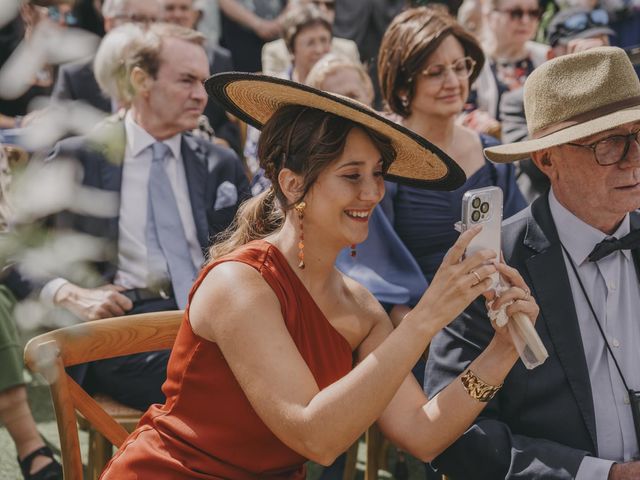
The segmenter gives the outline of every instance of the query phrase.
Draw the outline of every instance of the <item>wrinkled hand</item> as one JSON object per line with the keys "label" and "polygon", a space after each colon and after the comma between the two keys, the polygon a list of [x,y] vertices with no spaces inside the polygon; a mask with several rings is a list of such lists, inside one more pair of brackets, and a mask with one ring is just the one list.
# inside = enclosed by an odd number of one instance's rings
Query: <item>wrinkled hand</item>
{"label": "wrinkled hand", "polygon": [[[527,316],[532,323],[535,323],[539,314],[539,308],[526,283],[517,270],[503,263],[497,263],[496,267],[503,280],[503,284],[511,286],[497,297],[493,290],[485,293],[488,309],[498,310],[504,305],[508,305],[504,311],[510,318],[518,312]],[[494,328],[499,339],[510,344],[512,343],[508,334],[506,327],[499,327],[492,322]]]}
{"label": "wrinkled hand", "polygon": [[83,288],[73,284],[67,283],[60,288],[56,293],[54,299],[54,303],[67,309],[85,321],[124,315],[129,310],[133,307],[131,300],[120,293],[124,288],[113,285],[106,285],[98,288],[90,289]]}
{"label": "wrinkled hand", "polygon": [[421,312],[438,330],[442,328],[462,312],[471,302],[490,288],[492,283],[490,275],[496,272],[496,266],[492,263],[488,263],[495,259],[495,253],[487,249],[479,251],[462,260],[465,251],[472,238],[480,232],[481,227],[475,227],[461,234],[458,239],[445,256],[442,263],[425,293],[414,309],[415,312]]}
{"label": "wrinkled hand", "polygon": [[614,464],[611,469],[609,473],[608,480],[637,480],[640,476],[640,461],[631,462],[619,464]]}

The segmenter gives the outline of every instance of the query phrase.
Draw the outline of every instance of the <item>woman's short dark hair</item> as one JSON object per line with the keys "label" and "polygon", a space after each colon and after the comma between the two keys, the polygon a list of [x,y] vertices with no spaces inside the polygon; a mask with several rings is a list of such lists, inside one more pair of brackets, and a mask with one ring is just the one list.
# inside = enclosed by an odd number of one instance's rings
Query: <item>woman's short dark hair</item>
{"label": "woman's short dark hair", "polygon": [[[410,113],[410,106],[415,90],[415,77],[424,67],[426,61],[437,49],[448,35],[453,35],[461,44],[466,54],[476,61],[474,70],[469,79],[470,85],[476,79],[484,64],[485,58],[481,48],[474,36],[467,31],[452,17],[441,9],[426,7],[410,8],[396,16],[386,31],[381,44],[378,62],[379,80],[383,97],[389,109],[406,118]],[[404,105],[399,94],[399,90],[405,90],[409,103]]]}
{"label": "woman's short dark hair", "polygon": [[289,13],[285,16],[283,23],[283,38],[290,53],[294,54],[294,47],[295,39],[301,31],[309,27],[319,25],[325,27],[330,34],[332,34],[332,27],[331,23],[318,7],[310,3],[308,4],[303,4],[293,7]]}

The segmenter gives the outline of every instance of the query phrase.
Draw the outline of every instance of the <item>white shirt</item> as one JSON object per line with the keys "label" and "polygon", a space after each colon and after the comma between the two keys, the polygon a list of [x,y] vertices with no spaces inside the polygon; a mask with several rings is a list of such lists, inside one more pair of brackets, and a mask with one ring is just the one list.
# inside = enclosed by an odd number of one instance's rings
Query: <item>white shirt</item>
{"label": "white shirt", "polygon": [[[640,289],[633,259],[630,250],[617,251],[596,262],[590,262],[587,258],[594,246],[609,236],[582,221],[561,205],[551,191],[549,195],[550,210],[561,241],[570,255],[611,347],[630,388],[640,389],[640,347],[640,324],[637,320],[640,309]],[[595,416],[599,458],[585,456],[575,480],[607,480],[612,461],[629,461],[639,453],[628,396],[616,367],[608,352],[598,327],[571,266],[570,259],[564,254],[588,369]],[[628,214],[612,237],[620,238],[631,231]]]}
{"label": "white shirt", "polygon": [[[113,284],[127,288],[147,288],[148,265],[147,260],[146,232],[148,197],[148,185],[152,156],[151,145],[158,141],[136,123],[130,111],[125,115],[124,123],[126,140],[122,175],[121,196],[119,215],[118,268]],[[178,134],[163,141],[170,149],[171,154],[165,166],[176,200],[181,220],[194,265],[198,270],[203,263],[204,259],[199,242],[189,197],[189,193],[181,151],[182,134]],[[59,288],[68,281],[60,278],[45,284],[40,297],[51,302]]]}

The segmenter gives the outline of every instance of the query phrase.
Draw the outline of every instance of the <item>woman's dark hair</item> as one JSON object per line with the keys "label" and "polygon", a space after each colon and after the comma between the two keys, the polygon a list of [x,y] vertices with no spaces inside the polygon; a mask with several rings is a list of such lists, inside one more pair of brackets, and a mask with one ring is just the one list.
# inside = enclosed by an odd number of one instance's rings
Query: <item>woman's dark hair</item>
{"label": "woman's dark hair", "polygon": [[[386,172],[395,158],[396,152],[388,138],[364,126],[339,116],[313,108],[296,105],[282,107],[276,111],[263,127],[258,144],[258,156],[266,177],[272,184],[271,188],[241,205],[231,226],[217,237],[209,252],[210,259],[214,260],[253,240],[263,238],[280,228],[284,220],[286,212],[303,199],[323,171],[343,153],[349,132],[354,128],[358,128],[365,132],[380,153],[383,164],[383,171]],[[277,176],[284,167],[303,177],[303,184],[299,197],[290,203],[280,188]]]}
{"label": "woman's dark hair", "polygon": [[[386,31],[381,44],[378,62],[379,81],[384,100],[391,111],[404,117],[410,116],[410,107],[415,91],[415,78],[424,67],[426,60],[433,54],[448,35],[455,37],[463,46],[465,54],[476,61],[475,69],[469,79],[470,86],[474,82],[486,61],[481,48],[474,36],[468,32],[452,17],[441,9],[429,7],[410,8],[396,16]],[[406,91],[408,104],[403,105],[399,94],[402,90]]]}

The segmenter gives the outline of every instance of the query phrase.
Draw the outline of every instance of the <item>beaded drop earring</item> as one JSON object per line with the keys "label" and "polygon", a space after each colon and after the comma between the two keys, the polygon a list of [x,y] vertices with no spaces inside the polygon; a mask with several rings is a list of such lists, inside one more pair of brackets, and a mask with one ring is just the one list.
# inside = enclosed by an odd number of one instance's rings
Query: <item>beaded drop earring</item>
{"label": "beaded drop earring", "polygon": [[355,258],[357,254],[356,248],[356,244],[351,244],[350,249],[350,254],[351,258],[355,259]]}
{"label": "beaded drop earring", "polygon": [[306,203],[304,201],[300,201],[294,207],[297,213],[299,222],[300,229],[300,233],[298,247],[299,251],[298,254],[299,262],[298,266],[301,270],[305,268],[304,257],[304,232],[303,225],[304,215],[304,211],[306,207]]}

